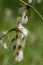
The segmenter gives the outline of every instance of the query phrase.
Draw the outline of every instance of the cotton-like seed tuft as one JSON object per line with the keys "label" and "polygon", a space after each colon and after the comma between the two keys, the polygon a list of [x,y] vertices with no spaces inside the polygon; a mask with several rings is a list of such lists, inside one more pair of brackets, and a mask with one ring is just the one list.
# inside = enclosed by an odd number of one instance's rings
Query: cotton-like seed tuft
{"label": "cotton-like seed tuft", "polygon": [[15,61],[18,62],[22,61],[23,59],[23,52],[21,48],[18,52],[16,58],[15,56]]}

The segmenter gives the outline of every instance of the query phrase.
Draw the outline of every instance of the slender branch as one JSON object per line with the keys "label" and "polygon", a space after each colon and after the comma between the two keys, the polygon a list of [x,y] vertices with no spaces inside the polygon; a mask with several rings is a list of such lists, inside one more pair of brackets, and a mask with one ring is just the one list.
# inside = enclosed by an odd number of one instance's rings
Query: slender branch
{"label": "slender branch", "polygon": [[39,15],[43,22],[43,17],[34,7],[27,3],[21,0],[18,0],[26,6],[29,6],[30,7]]}
{"label": "slender branch", "polygon": [[16,27],[10,30],[0,38],[1,39],[7,35],[9,33],[13,31],[15,31],[17,36],[17,32],[21,33],[23,32],[18,28]]}
{"label": "slender branch", "polygon": [[7,35],[9,33],[13,31],[16,31],[15,28],[14,28],[10,30],[0,38],[1,39]]}

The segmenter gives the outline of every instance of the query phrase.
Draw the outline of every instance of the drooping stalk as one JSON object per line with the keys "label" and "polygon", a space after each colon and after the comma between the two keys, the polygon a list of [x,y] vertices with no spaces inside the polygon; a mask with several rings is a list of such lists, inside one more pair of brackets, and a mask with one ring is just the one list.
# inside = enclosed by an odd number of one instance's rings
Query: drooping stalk
{"label": "drooping stalk", "polygon": [[19,0],[20,2],[24,4],[24,5],[29,7],[33,9],[40,17],[42,20],[43,22],[43,17],[34,7],[27,3],[22,0]]}

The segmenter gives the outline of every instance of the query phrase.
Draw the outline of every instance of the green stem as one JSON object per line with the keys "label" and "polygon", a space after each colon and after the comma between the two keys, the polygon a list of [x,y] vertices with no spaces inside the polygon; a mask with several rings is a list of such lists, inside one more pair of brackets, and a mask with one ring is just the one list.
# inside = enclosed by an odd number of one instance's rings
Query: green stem
{"label": "green stem", "polygon": [[10,30],[0,38],[0,40],[4,37],[9,33],[12,31],[16,31],[14,27],[13,29]]}
{"label": "green stem", "polygon": [[9,33],[13,31],[15,31],[17,36],[17,32],[21,33],[23,32],[16,27],[10,30],[0,38],[0,40],[4,37]]}
{"label": "green stem", "polygon": [[18,0],[24,4],[24,5],[28,5],[30,7],[39,15],[43,22],[43,17],[42,16],[34,7],[27,3],[21,0]]}

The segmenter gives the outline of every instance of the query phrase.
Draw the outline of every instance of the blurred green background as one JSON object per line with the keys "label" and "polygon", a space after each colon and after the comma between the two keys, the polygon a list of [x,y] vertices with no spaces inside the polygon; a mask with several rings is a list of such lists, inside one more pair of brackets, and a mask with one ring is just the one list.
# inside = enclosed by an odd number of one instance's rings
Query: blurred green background
{"label": "blurred green background", "polygon": [[[38,14],[37,14],[33,11],[35,10],[29,9],[27,13],[28,17],[28,24],[22,25],[30,31],[30,33],[27,38],[25,47],[24,52],[24,57],[23,61],[20,62],[15,64],[16,65],[43,65],[43,22]],[[6,31],[7,31],[15,27],[17,22],[17,20],[16,19],[19,14],[18,15],[18,10],[21,6],[22,8],[20,1],[18,0],[0,0],[0,37],[4,34],[1,32]],[[6,43],[7,41],[8,49],[4,49],[0,43],[0,65],[13,65],[14,59],[14,58],[12,54],[12,50],[13,49],[9,48],[9,44],[12,38],[15,37],[15,33],[13,32],[12,32],[8,35],[9,39],[7,37]],[[30,0],[24,0],[24,1],[29,3],[40,12],[40,13],[43,17],[43,0],[32,0],[32,4],[31,2],[28,1]],[[39,1],[41,2],[38,2]]]}

